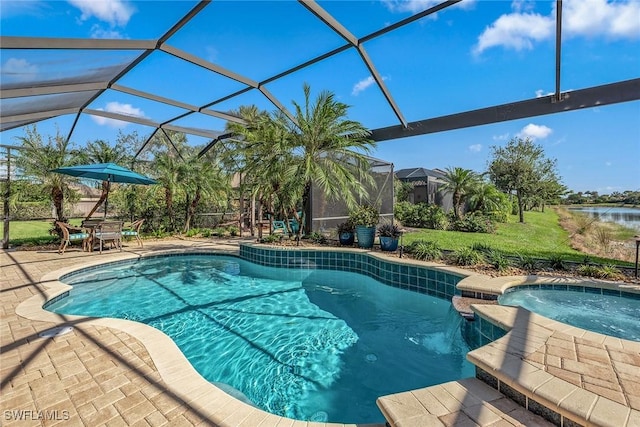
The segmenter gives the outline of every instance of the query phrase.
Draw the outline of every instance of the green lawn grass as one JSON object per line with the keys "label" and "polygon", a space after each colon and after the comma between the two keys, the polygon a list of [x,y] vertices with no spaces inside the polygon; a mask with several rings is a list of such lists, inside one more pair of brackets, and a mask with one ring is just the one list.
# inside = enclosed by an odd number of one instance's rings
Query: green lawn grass
{"label": "green lawn grass", "polygon": [[[10,243],[29,241],[56,240],[55,236],[52,236],[49,232],[53,227],[53,220],[36,220],[32,221],[10,221],[9,228]],[[82,219],[73,219],[69,222],[74,225],[80,225]],[[0,225],[0,238],[4,238],[4,227]]]}
{"label": "green lawn grass", "polygon": [[[416,240],[427,240],[436,242],[443,250],[454,250],[471,246],[476,243],[481,243],[513,255],[520,255],[541,258],[561,257],[567,260],[579,262],[585,260],[585,254],[570,247],[570,234],[559,226],[558,216],[553,210],[549,209],[544,212],[529,211],[525,213],[525,223],[518,223],[518,216],[511,216],[508,223],[498,224],[496,234],[460,232],[424,229],[406,233],[403,238],[405,246]],[[621,261],[589,257],[595,261],[607,263],[626,264]]]}

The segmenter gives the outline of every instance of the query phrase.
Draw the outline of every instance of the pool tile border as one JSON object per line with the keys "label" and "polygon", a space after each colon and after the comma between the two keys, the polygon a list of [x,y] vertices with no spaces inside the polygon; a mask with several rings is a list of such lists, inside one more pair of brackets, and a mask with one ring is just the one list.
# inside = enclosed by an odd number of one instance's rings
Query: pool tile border
{"label": "pool tile border", "polygon": [[376,252],[346,248],[316,249],[301,249],[285,247],[275,247],[257,244],[244,243],[240,245],[240,258],[263,266],[308,269],[320,269],[337,270],[362,274],[372,278],[386,285],[449,300],[454,296],[462,294],[456,285],[471,274],[468,272],[434,263],[428,264],[388,257]]}

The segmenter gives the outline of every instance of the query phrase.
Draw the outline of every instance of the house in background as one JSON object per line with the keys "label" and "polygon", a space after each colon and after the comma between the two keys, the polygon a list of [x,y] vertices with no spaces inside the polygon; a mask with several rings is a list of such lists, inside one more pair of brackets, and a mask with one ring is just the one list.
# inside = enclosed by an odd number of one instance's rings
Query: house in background
{"label": "house in background", "polygon": [[442,178],[444,177],[444,171],[437,169],[432,170],[424,168],[410,168],[397,170],[395,173],[396,178],[403,182],[411,184],[413,188],[409,195],[409,202],[416,203],[424,202],[442,207],[445,212],[449,212],[453,206],[452,193],[443,191],[442,188],[445,184]]}

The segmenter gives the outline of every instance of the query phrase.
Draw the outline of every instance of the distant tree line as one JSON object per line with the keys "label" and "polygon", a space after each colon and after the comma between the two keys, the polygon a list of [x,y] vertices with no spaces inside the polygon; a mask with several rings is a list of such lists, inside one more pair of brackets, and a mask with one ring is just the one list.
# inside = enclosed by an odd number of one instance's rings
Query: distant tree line
{"label": "distant tree line", "polygon": [[640,205],[640,191],[635,191],[628,190],[621,192],[616,191],[609,194],[600,194],[596,191],[575,192],[571,191],[562,198],[561,203],[566,204],[615,204]]}

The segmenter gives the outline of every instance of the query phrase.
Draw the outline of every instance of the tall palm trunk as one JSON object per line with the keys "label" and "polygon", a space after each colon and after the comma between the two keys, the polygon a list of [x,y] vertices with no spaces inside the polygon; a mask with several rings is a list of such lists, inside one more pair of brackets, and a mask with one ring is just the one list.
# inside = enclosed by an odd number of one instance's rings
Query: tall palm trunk
{"label": "tall palm trunk", "polygon": [[[97,210],[107,199],[110,189],[110,182],[108,181],[103,181],[102,184],[102,189],[101,196],[92,209],[87,215],[85,219],[89,219]],[[106,214],[106,206],[105,208],[105,216]]]}
{"label": "tall palm trunk", "polygon": [[185,223],[184,232],[186,232],[190,229],[191,225],[191,219],[195,216],[195,212],[201,198],[201,192],[199,186],[195,192],[194,198],[188,205],[186,218]]}
{"label": "tall palm trunk", "polygon": [[63,209],[63,205],[64,195],[62,189],[58,187],[54,187],[51,191],[51,196],[53,201],[56,217],[58,221],[65,222],[64,214]]}
{"label": "tall palm trunk", "polygon": [[175,215],[173,207],[173,194],[170,188],[166,187],[165,188],[165,195],[167,215],[169,218],[169,222],[171,227],[171,231],[175,231]]}

